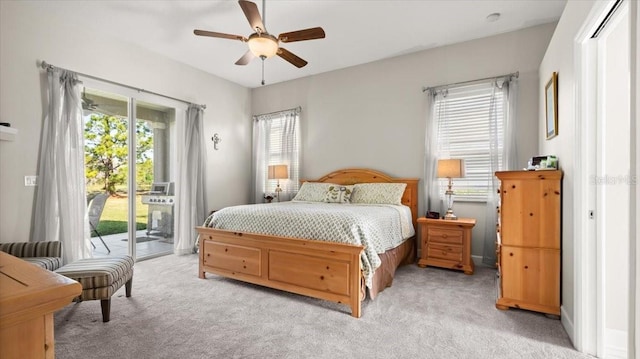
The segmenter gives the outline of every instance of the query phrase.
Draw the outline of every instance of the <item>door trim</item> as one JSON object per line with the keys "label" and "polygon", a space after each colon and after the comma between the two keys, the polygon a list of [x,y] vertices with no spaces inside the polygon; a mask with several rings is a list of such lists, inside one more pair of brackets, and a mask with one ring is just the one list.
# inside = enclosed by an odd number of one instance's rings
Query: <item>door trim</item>
{"label": "door trim", "polygon": [[594,355],[601,355],[603,344],[603,334],[599,319],[602,312],[598,296],[600,279],[603,268],[599,268],[596,228],[596,189],[593,184],[596,178],[595,158],[596,154],[596,88],[596,46],[591,37],[615,4],[615,0],[596,2],[574,39],[575,100],[575,140],[574,163],[575,173],[574,220],[573,224],[574,234],[574,311],[573,322],[563,314],[562,321],[565,328],[573,327],[573,333],[569,333],[575,346],[579,351]]}

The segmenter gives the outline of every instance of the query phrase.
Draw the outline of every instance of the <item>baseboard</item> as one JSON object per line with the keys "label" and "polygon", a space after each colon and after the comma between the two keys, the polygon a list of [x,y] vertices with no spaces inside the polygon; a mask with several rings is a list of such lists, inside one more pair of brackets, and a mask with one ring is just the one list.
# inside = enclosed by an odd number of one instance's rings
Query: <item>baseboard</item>
{"label": "baseboard", "polygon": [[568,313],[566,311],[564,307],[565,306],[561,306],[561,323],[567,333],[574,348],[576,348],[575,341],[575,329],[574,324]]}
{"label": "baseboard", "polygon": [[489,267],[485,264],[484,264],[482,260],[484,258],[481,256],[476,256],[472,255],[471,258],[475,266],[482,266]]}
{"label": "baseboard", "polygon": [[628,358],[628,333],[625,331],[610,329],[604,329],[604,341],[605,345],[603,349],[603,358],[617,358],[624,359]]}

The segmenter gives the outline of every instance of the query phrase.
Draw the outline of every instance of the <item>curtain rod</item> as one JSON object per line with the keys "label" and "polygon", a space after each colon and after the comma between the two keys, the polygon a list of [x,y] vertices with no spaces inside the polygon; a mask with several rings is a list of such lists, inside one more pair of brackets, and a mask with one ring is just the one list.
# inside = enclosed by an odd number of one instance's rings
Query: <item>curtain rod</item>
{"label": "curtain rod", "polygon": [[427,87],[423,87],[421,92],[425,92],[431,90],[436,90],[447,87],[452,86],[474,83],[492,79],[496,79],[504,77],[514,77],[518,78],[519,76],[519,71],[517,72],[511,73],[503,75],[484,78],[473,80],[465,81],[454,83],[437,86]]}
{"label": "curtain rod", "polygon": [[[116,82],[109,80],[78,72],[70,70],[55,66],[44,61],[42,61],[40,66],[44,69],[48,71],[55,69],[59,69],[73,72],[81,76],[100,81],[115,85],[124,87],[138,91],[162,97],[184,103],[192,105],[194,103],[187,101],[169,96],[135,87],[125,84]],[[200,106],[202,109],[206,109],[206,105],[195,104],[196,106]]]}
{"label": "curtain rod", "polygon": [[297,113],[301,112],[301,106],[299,106],[294,108],[282,110],[264,114],[254,115],[253,118],[255,121],[258,117],[265,116],[270,116],[286,112],[292,111],[296,111]]}

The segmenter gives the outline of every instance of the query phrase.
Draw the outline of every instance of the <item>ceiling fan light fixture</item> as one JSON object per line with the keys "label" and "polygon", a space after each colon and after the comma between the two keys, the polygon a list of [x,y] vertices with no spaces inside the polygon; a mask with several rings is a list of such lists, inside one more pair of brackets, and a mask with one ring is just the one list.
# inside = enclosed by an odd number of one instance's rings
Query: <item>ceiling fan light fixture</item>
{"label": "ceiling fan light fixture", "polygon": [[248,46],[250,50],[256,57],[263,58],[269,58],[277,54],[278,48],[279,48],[277,39],[271,35],[267,34],[262,34],[254,33],[249,37],[248,42]]}

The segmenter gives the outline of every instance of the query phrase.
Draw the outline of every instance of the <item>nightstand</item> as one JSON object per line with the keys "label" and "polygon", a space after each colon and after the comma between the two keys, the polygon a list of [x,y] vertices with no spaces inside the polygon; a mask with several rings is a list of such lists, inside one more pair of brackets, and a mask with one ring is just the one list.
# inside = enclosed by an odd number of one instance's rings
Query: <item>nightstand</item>
{"label": "nightstand", "polygon": [[417,220],[420,227],[421,237],[421,254],[418,263],[419,267],[434,266],[450,269],[460,270],[469,275],[473,274],[474,270],[474,264],[471,258],[471,230],[476,225],[476,220],[471,218],[460,218],[456,220],[430,219],[422,217]]}

